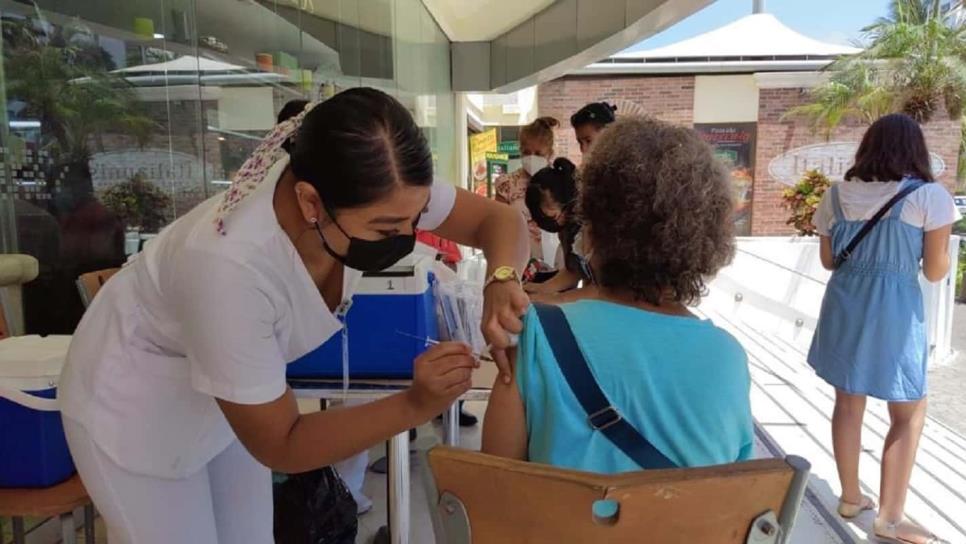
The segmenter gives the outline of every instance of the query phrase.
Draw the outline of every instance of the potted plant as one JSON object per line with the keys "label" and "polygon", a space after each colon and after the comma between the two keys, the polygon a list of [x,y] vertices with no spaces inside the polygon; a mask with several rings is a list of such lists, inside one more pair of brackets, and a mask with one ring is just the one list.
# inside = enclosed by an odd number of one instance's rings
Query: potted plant
{"label": "potted plant", "polygon": [[155,185],[144,178],[143,174],[138,173],[126,181],[114,185],[103,191],[101,195],[101,200],[106,207],[118,216],[128,230],[140,233],[156,233],[168,222],[168,211],[172,202],[171,198]]}
{"label": "potted plant", "polygon": [[785,190],[783,194],[783,207],[791,211],[791,215],[785,224],[792,225],[800,236],[813,236],[817,234],[813,221],[814,214],[825,192],[830,187],[831,182],[824,174],[817,170],[809,170],[796,185]]}

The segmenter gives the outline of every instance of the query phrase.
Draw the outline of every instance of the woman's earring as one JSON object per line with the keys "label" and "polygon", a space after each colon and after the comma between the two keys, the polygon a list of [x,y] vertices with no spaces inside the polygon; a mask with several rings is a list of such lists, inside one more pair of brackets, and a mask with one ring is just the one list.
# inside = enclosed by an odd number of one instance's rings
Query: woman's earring
{"label": "woman's earring", "polygon": [[310,219],[309,222],[314,225],[317,224],[318,220],[318,218],[314,217]]}

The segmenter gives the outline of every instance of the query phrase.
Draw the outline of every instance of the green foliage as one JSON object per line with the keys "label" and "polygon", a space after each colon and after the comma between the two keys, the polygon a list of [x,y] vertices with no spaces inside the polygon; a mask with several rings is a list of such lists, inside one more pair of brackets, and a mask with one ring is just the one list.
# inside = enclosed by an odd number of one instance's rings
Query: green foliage
{"label": "green foliage", "polygon": [[956,293],[959,293],[962,300],[966,300],[966,293],[963,286],[964,280],[966,277],[966,243],[960,243],[959,260],[956,275]]}
{"label": "green foliage", "polygon": [[[960,241],[959,259],[958,266],[956,270],[956,291],[959,295],[961,300],[966,301],[966,292],[963,288],[964,277],[966,279],[966,240]],[[966,238],[966,217],[953,225],[953,234]]]}
{"label": "green foliage", "polygon": [[953,119],[961,118],[966,97],[966,25],[956,24],[943,14],[938,0],[891,0],[890,15],[863,29],[869,45],[863,52],[837,61],[828,67],[829,81],[813,90],[810,103],[790,111],[788,115],[803,117],[810,120],[814,128],[828,135],[838,124],[849,118],[869,122],[887,113],[903,111],[922,123],[928,123],[941,108]]}
{"label": "green foliage", "polygon": [[783,207],[791,211],[791,215],[785,223],[794,227],[800,236],[813,236],[817,234],[813,221],[814,214],[825,192],[830,186],[830,180],[823,174],[816,170],[809,170],[796,185],[785,190],[783,194]]}
{"label": "green foliage", "polygon": [[98,145],[102,135],[108,133],[132,135],[143,146],[157,124],[143,112],[143,105],[137,98],[133,86],[122,77],[109,71],[115,67],[109,56],[86,29],[67,26],[42,25],[31,19],[19,21],[4,21],[3,30],[7,101],[20,101],[25,105],[20,115],[39,119],[41,123],[41,146],[56,156],[75,161],[86,161],[90,157],[92,145]]}
{"label": "green foliage", "polygon": [[101,200],[106,207],[116,214],[126,227],[137,229],[143,232],[151,233],[158,232],[168,221],[167,213],[172,203],[171,198],[155,185],[145,180],[143,175],[138,173],[127,181],[116,184],[105,190],[101,195]]}

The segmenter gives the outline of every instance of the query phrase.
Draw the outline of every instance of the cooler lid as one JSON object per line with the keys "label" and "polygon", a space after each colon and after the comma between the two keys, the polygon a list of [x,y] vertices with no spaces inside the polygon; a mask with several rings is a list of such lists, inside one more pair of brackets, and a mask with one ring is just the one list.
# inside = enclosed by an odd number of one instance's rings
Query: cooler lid
{"label": "cooler lid", "polygon": [[68,352],[71,336],[20,336],[0,340],[0,380],[7,378],[33,378],[48,377],[57,378],[60,373]]}

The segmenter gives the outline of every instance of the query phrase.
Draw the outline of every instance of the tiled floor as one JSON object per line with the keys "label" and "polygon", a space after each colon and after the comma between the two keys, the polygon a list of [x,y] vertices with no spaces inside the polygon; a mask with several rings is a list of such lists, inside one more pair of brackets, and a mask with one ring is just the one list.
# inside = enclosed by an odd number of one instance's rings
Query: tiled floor
{"label": "tiled floor", "polygon": [[[767,316],[746,312],[716,311],[713,304],[702,306],[703,311],[719,325],[731,331],[748,352],[752,379],[752,408],[759,425],[783,451],[803,456],[812,463],[812,474],[806,499],[822,517],[817,521],[843,542],[868,542],[873,513],[867,513],[848,523],[834,514],[840,490],[831,445],[831,416],[834,400],[832,388],[818,377],[805,361],[809,337],[790,340],[774,332]],[[966,439],[932,417],[927,417],[907,500],[907,515],[953,543],[966,544]],[[875,497],[878,493],[881,453],[889,419],[885,403],[870,398],[864,422],[860,477],[864,492]],[[794,537],[810,531],[806,523],[799,522]],[[800,542],[822,542],[807,538]]]}
{"label": "tiled floor", "polygon": [[[424,468],[420,463],[417,456],[413,455],[411,459],[411,502],[412,520],[411,543],[416,544],[429,544],[434,542],[426,495],[422,480],[422,472]],[[360,517],[359,535],[356,541],[358,544],[369,543],[380,527],[386,524],[387,516],[386,502],[387,486],[385,475],[368,472],[365,485],[365,493],[373,499],[373,510]],[[418,439],[413,447],[425,449],[442,435],[438,424],[428,424],[421,427],[418,432]],[[479,450],[481,443],[481,424],[474,427],[461,429],[460,446]],[[486,405],[482,402],[467,402],[464,408],[480,417],[481,422]],[[384,446],[380,446],[370,451],[370,459],[374,460],[382,456],[385,450]]]}

